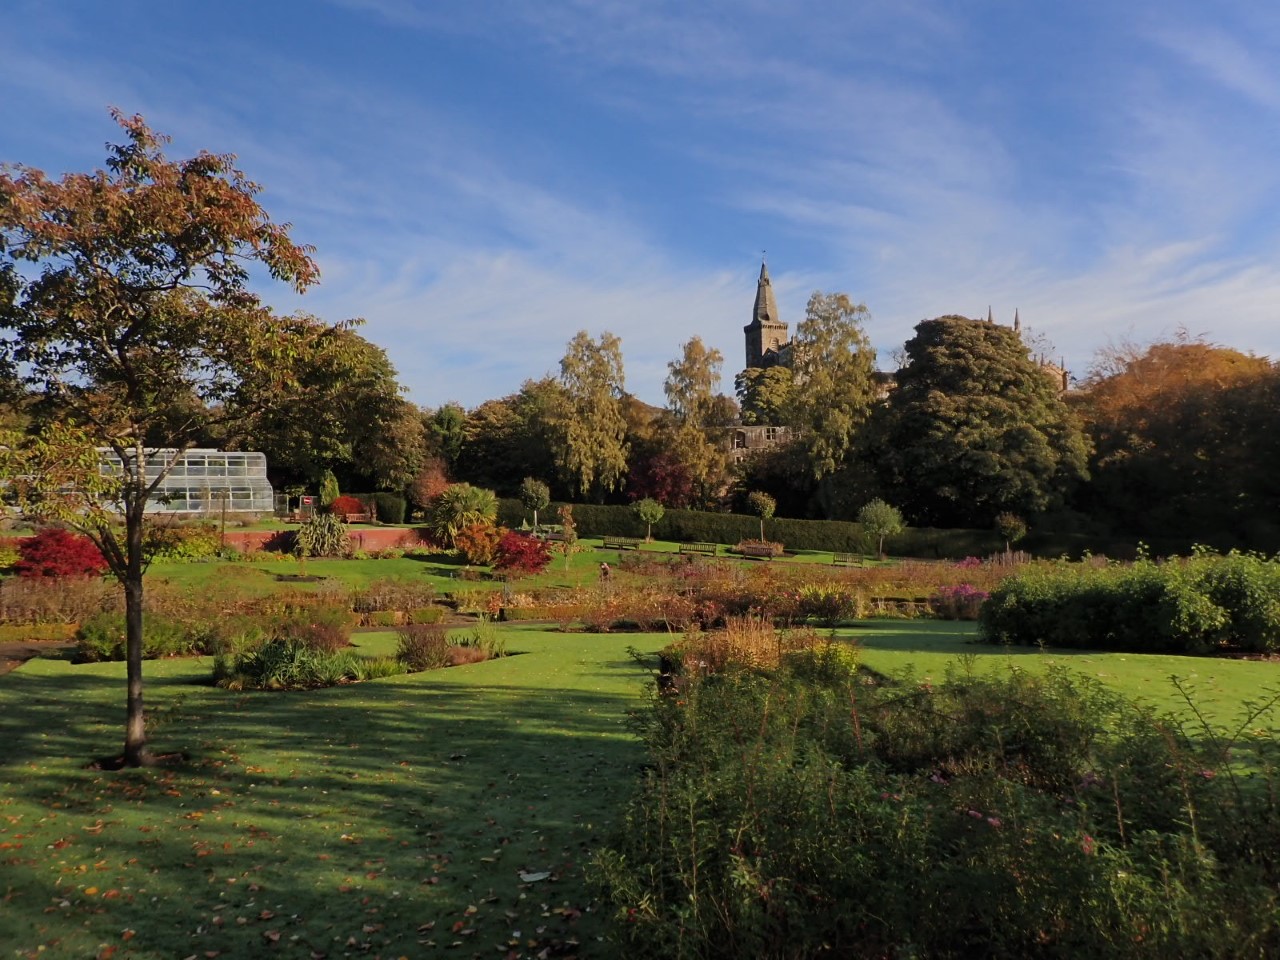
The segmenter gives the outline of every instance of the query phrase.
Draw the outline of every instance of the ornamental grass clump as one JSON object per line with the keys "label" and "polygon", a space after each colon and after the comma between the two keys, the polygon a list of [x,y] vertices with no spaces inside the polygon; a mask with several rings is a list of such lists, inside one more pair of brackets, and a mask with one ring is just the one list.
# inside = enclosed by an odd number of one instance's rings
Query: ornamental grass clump
{"label": "ornamental grass clump", "polygon": [[231,655],[219,655],[214,658],[213,676],[216,686],[232,690],[289,690],[328,687],[364,679],[360,657],[350,651],[331,652],[315,648],[300,640],[275,638],[258,647]]}

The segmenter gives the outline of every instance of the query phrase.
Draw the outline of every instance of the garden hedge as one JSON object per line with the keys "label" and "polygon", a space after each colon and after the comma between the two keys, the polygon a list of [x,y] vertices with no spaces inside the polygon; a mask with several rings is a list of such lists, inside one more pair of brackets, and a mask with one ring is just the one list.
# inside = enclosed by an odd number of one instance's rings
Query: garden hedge
{"label": "garden hedge", "polygon": [[983,606],[980,620],[983,639],[998,643],[1145,652],[1205,653],[1221,649],[1268,653],[1280,651],[1280,562],[1257,555],[1234,553],[1219,557],[1202,551],[1189,558],[1175,558],[1159,563],[1144,559],[1132,565],[1085,565],[1060,563],[1035,565],[1001,581]]}
{"label": "garden hedge", "polygon": [[[658,539],[680,542],[699,541],[732,544],[760,537],[760,518],[752,515],[668,509],[662,519],[653,525],[653,536]],[[886,549],[895,555],[928,558],[957,558],[973,555],[986,555],[1003,547],[992,531],[955,529],[908,528],[904,533],[886,540]],[[764,521],[767,539],[784,543],[787,550],[854,552],[864,548],[863,530],[856,522],[775,518]],[[579,536],[622,536],[644,538],[647,525],[638,519],[629,505],[573,504],[573,512]],[[499,524],[517,528],[529,519],[528,512],[517,499],[501,499],[499,507]],[[560,504],[554,503],[542,515],[554,517]]]}

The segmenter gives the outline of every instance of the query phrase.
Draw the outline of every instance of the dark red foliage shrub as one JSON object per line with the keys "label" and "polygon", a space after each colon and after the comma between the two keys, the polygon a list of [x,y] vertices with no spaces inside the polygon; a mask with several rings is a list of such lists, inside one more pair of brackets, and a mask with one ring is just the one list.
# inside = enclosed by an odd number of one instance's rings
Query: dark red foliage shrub
{"label": "dark red foliage shrub", "polygon": [[626,487],[628,496],[631,500],[651,498],[671,508],[685,508],[692,502],[694,491],[694,482],[688,468],[673,455],[666,452],[659,452],[649,457],[639,459],[631,465]]}
{"label": "dark red foliage shrub", "polygon": [[494,570],[532,574],[540,572],[548,566],[551,561],[550,547],[546,541],[513,531],[508,531],[502,538],[498,545],[494,566]]}
{"label": "dark red foliage shrub", "polygon": [[364,503],[354,496],[343,495],[336,498],[329,507],[330,513],[340,516],[351,514],[363,514],[369,512]]}
{"label": "dark red foliage shrub", "polygon": [[106,562],[98,548],[89,538],[60,529],[50,528],[22,541],[18,546],[19,558],[14,568],[21,577],[88,577],[101,575],[107,568]]}

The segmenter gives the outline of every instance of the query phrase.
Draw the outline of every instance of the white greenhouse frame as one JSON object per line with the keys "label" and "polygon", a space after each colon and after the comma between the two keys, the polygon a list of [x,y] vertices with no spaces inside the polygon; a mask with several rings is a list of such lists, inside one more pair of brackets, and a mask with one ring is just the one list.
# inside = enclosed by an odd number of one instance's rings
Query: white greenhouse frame
{"label": "white greenhouse frame", "polygon": [[[271,514],[274,509],[274,492],[267,478],[267,461],[264,453],[247,451],[227,451],[211,448],[192,448],[177,456],[177,450],[171,449],[147,449],[145,474],[148,481],[153,480],[167,464],[173,462],[173,467],[147,503],[147,512],[193,515],[211,515],[225,512]],[[102,474],[119,476],[123,471],[122,460],[110,448],[99,448]]]}

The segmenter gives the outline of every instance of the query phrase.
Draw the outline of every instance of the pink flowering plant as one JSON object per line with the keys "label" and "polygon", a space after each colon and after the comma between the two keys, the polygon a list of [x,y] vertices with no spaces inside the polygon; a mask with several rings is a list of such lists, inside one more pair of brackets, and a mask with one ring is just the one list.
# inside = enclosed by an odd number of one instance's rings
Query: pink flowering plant
{"label": "pink flowering plant", "polygon": [[940,587],[929,600],[930,608],[939,619],[976,621],[979,617],[982,605],[990,597],[989,593],[968,583]]}

